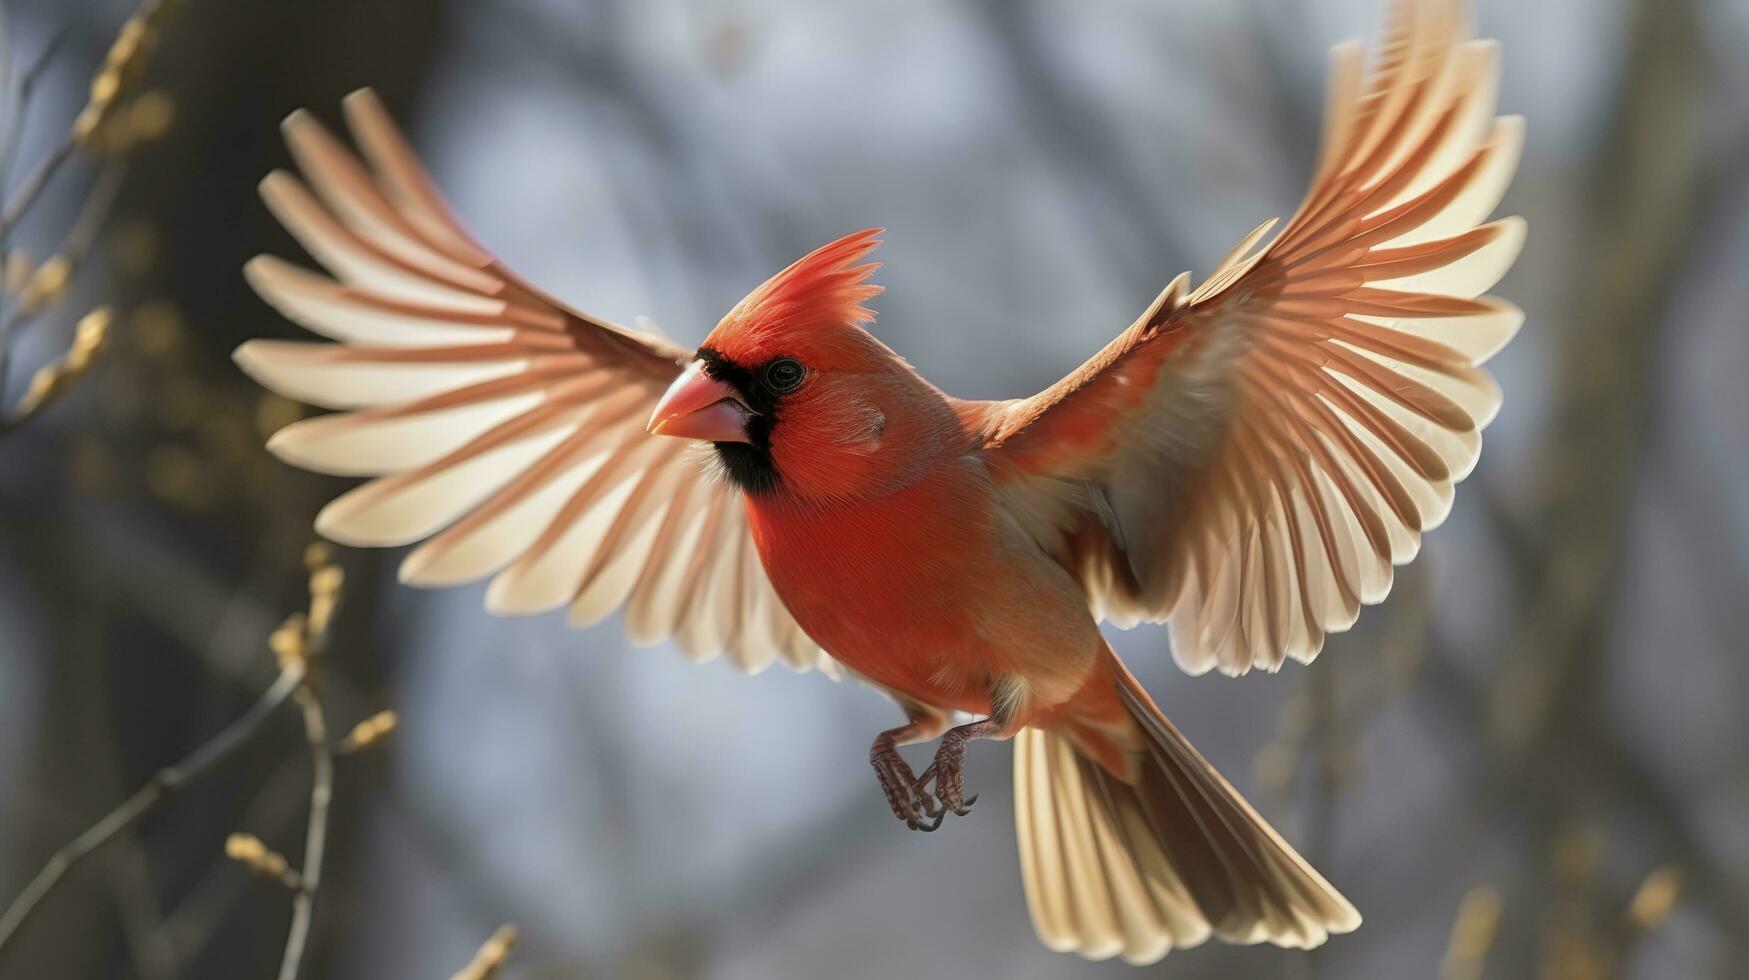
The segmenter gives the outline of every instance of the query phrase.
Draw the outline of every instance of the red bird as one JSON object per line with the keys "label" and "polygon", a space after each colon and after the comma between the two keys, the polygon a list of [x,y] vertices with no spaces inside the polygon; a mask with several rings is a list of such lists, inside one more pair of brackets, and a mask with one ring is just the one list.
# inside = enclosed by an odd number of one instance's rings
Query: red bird
{"label": "red bird", "polygon": [[[1450,3],[1402,3],[1370,72],[1357,45],[1337,48],[1322,154],[1301,209],[1269,243],[1259,227],[1195,290],[1179,276],[1109,345],[1063,380],[1030,399],[970,402],[944,394],[867,331],[876,230],[855,233],[807,255],[753,291],[693,351],[570,309],[517,277],[464,233],[373,95],[360,91],[344,107],[368,169],[302,112],[285,122],[290,147],[315,190],[280,172],[261,185],[269,206],[336,280],[261,256],[246,270],[257,291],[289,317],[341,344],[245,343],[237,361],[274,391],[343,412],[295,423],[268,443],[281,458],[317,471],[377,477],[324,508],[316,527],[343,544],[390,546],[424,540],[400,568],[403,581],[432,587],[493,575],[487,606],[508,615],[568,606],[574,622],[594,622],[621,605],[634,638],[672,637],[698,660],[724,650],[739,667],[840,668],[895,698],[909,722],[875,738],[870,760],[895,815],[922,830],[970,807],[962,767],[969,739],[1014,739],[1020,864],[1035,927],[1050,948],[1144,963],[1207,938],[1308,947],[1359,925],[1358,913],[1263,820],[1166,719],[1101,636],[1099,623],[1169,622],[1173,656],[1186,671],[1238,673],[1315,658],[1327,633],[1347,629],[1445,515],[1501,397],[1479,365],[1511,338],[1523,317],[1511,304],[1481,296],[1515,260],[1525,229],[1518,218],[1485,223],[1516,167],[1522,123],[1494,116],[1497,48],[1466,41]],[[917,776],[896,749],[940,737],[933,763]]]}

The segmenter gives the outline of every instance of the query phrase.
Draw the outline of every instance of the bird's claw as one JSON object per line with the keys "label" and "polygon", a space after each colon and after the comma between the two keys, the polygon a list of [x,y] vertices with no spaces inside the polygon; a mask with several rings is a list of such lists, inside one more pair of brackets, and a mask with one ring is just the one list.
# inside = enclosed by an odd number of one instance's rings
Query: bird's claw
{"label": "bird's claw", "polygon": [[927,788],[929,778],[927,774],[916,780],[915,791],[922,800],[922,812],[927,816],[938,821],[947,813],[946,808]]}
{"label": "bird's claw", "polygon": [[924,832],[933,832],[941,827],[947,811],[937,808],[932,819],[925,821],[919,820],[907,821],[907,826],[912,830]]}
{"label": "bird's claw", "polygon": [[871,763],[876,772],[878,781],[895,816],[913,830],[929,832],[939,828],[945,816],[945,809],[926,791],[924,782],[916,777],[895,747],[878,745],[871,755]]}
{"label": "bird's claw", "polygon": [[964,748],[962,743],[944,741],[935,759],[918,779],[919,787],[926,787],[933,783],[934,789],[931,795],[928,790],[921,790],[933,799],[943,815],[950,812],[959,816],[967,815],[977,800],[977,795],[966,796],[964,792],[963,770],[964,766]]}

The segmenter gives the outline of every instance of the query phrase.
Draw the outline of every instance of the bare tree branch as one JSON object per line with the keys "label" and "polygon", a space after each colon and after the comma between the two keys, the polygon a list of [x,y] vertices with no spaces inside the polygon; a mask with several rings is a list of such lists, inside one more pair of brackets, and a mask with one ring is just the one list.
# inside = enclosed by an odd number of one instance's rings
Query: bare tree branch
{"label": "bare tree branch", "polygon": [[305,673],[301,665],[288,665],[261,698],[242,716],[177,764],[159,770],[143,787],[56,853],[0,917],[0,955],[3,955],[36,908],[73,867],[187,786],[210,773],[253,739],[271,716],[299,690]]}
{"label": "bare tree branch", "polygon": [[293,899],[293,916],[278,980],[297,980],[309,938],[316,895],[320,886],[333,784],[333,751],[320,701],[312,685],[307,683],[299,688],[295,698],[300,709],[313,773],[303,866],[300,875],[301,885]]}

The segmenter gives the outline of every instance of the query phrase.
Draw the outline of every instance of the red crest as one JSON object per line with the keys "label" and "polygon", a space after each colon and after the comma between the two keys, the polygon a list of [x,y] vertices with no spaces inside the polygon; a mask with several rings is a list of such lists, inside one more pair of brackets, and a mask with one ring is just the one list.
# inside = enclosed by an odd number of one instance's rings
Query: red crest
{"label": "red crest", "polygon": [[876,228],[853,233],[819,248],[796,261],[753,290],[722,319],[705,343],[735,360],[754,361],[778,352],[796,353],[796,345],[825,339],[825,335],[871,322],[876,314],[862,304],[881,292],[883,287],[865,281],[881,264],[860,261],[878,246],[884,229]]}

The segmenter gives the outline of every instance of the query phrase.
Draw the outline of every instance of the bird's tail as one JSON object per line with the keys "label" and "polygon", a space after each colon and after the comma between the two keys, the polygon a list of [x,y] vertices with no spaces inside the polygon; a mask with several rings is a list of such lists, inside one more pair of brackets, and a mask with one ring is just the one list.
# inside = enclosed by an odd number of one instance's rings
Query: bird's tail
{"label": "bird's tail", "polygon": [[1114,656],[1121,705],[1140,731],[1129,774],[1122,777],[1075,746],[1086,738],[1042,729],[1024,729],[1014,740],[1017,831],[1025,889],[1035,929],[1046,946],[1097,960],[1117,955],[1136,965],[1155,961],[1174,948],[1196,945],[1212,934],[1232,943],[1268,942],[1287,947],[1312,947],[1357,927],[1361,918],[1352,905],[1300,857],[1175,728]]}

